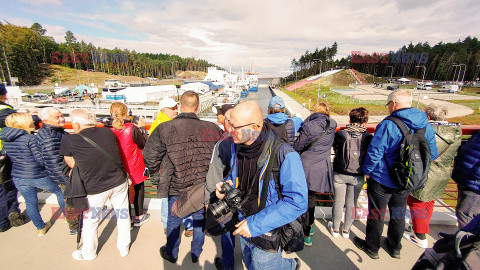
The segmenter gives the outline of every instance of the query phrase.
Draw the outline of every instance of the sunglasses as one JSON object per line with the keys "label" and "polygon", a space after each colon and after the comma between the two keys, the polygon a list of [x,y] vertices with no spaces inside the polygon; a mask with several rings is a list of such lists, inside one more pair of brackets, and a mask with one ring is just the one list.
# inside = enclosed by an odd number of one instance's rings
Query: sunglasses
{"label": "sunglasses", "polygon": [[230,119],[227,119],[227,121],[232,128],[236,130],[237,130],[244,127],[251,125],[255,125],[259,127],[261,126],[255,123],[251,123],[239,126],[234,126],[230,121]]}

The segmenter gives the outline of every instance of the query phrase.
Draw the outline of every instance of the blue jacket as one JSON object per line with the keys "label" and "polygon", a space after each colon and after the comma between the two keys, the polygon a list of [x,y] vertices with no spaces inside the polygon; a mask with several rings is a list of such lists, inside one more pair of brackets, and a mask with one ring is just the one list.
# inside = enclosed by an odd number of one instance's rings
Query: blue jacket
{"label": "blue jacket", "polygon": [[29,180],[37,179],[49,176],[48,175],[45,169],[39,148],[35,140],[35,135],[31,134],[24,130],[15,128],[5,127],[0,132],[0,139],[4,141],[4,147],[8,156],[9,156],[12,162],[12,170],[11,174],[14,179],[17,178]]}
{"label": "blue jacket", "polygon": [[452,175],[452,179],[460,185],[464,186],[468,189],[473,190],[479,192],[480,190],[480,131],[477,131],[467,142],[466,144],[461,147],[455,159],[453,172]]}
{"label": "blue jacket", "polygon": [[59,153],[60,146],[62,138],[67,135],[67,134],[62,127],[56,127],[45,124],[38,131],[38,133],[36,137],[36,141],[40,149],[43,160],[44,160],[45,168],[47,171],[52,182],[56,184],[66,184],[66,176],[62,173],[63,163],[63,157]]}
{"label": "blue jacket", "polygon": [[[389,175],[387,166],[384,161],[388,162],[388,167],[392,166],[395,160],[399,155],[399,145],[403,138],[401,131],[395,123],[389,120],[384,120],[378,124],[373,138],[368,148],[364,163],[362,168],[365,175],[370,175],[371,178],[383,185],[392,188],[398,188],[392,181]],[[425,113],[415,108],[406,108],[395,111],[390,115],[400,117],[411,130],[416,130],[426,128],[426,132],[425,136],[430,147],[431,155],[431,159],[433,160],[437,158],[438,154],[435,137],[435,133],[431,125],[429,124],[428,119]]]}
{"label": "blue jacket", "polygon": [[[289,118],[288,117],[285,113],[276,113],[274,114],[269,114],[267,117],[267,119],[271,121],[274,124],[282,124],[286,122]],[[295,133],[298,132],[298,131],[302,125],[303,120],[301,118],[297,117],[293,117],[291,118],[290,118],[293,122],[294,123]]]}
{"label": "blue jacket", "polygon": [[[276,157],[271,157],[268,153],[274,142],[272,133],[269,134],[268,140],[258,161],[262,160],[262,155],[268,155],[261,170],[260,176],[258,197],[260,197],[262,186],[266,178],[269,181],[266,204],[264,209],[246,218],[248,227],[252,236],[255,237],[262,235],[276,228],[280,227],[293,221],[307,211],[308,201],[308,191],[304,172],[299,154],[287,143],[282,144],[279,148]],[[264,175],[269,158],[276,158],[280,167],[280,183],[283,197],[280,201],[275,187],[275,182],[272,175]],[[237,175],[238,175],[237,166],[238,163],[235,157],[235,144],[232,144],[232,153],[230,163],[233,168],[231,174],[227,176],[224,180],[232,180],[236,188],[239,185]]]}

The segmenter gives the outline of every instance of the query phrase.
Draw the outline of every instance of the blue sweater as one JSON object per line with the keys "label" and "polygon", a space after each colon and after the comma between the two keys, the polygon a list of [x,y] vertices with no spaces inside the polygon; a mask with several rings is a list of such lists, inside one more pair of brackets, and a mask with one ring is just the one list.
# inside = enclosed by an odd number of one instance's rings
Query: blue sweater
{"label": "blue sweater", "polygon": [[[364,163],[362,168],[365,175],[370,175],[371,178],[383,185],[392,188],[398,188],[392,181],[389,175],[387,165],[385,161],[388,163],[388,167],[391,167],[396,159],[399,155],[399,145],[403,138],[401,131],[393,121],[387,120],[383,120],[377,127],[373,138],[368,148]],[[406,108],[395,111],[390,115],[400,117],[410,130],[418,130],[426,127],[426,132],[425,136],[430,147],[431,155],[432,160],[437,159],[438,153],[435,138],[435,132],[429,122],[425,113],[415,108]]]}

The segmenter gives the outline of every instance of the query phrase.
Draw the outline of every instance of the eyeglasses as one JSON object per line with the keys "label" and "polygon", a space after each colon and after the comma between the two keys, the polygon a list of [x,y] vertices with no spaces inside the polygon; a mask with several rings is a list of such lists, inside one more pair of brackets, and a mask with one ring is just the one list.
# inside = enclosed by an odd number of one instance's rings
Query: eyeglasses
{"label": "eyeglasses", "polygon": [[390,101],[386,104],[385,105],[387,108],[388,106],[389,105],[392,103],[394,102],[392,101]]}
{"label": "eyeglasses", "polygon": [[259,127],[261,126],[255,123],[251,123],[239,126],[235,126],[231,123],[229,119],[228,118],[226,119],[229,124],[233,129],[237,130],[244,127],[251,125],[255,125]]}

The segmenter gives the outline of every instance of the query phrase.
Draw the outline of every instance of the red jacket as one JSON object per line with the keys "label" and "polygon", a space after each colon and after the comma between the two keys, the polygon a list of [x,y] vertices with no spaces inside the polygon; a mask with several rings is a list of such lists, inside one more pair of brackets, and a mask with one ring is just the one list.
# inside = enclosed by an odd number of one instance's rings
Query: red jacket
{"label": "red jacket", "polygon": [[132,131],[133,125],[130,123],[125,123],[125,127],[123,129],[119,130],[112,128],[111,129],[116,136],[118,144],[123,165],[131,180],[133,185],[139,184],[143,182],[147,177],[142,174],[144,174],[145,166],[142,151],[133,140],[132,135]]}

